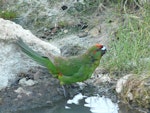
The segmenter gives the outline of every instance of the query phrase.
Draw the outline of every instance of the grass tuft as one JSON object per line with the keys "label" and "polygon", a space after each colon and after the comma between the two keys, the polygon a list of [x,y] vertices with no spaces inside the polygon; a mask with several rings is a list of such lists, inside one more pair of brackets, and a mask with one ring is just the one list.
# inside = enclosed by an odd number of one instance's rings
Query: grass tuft
{"label": "grass tuft", "polygon": [[119,28],[116,33],[115,38],[110,45],[110,50],[108,51],[106,56],[102,63],[103,63],[103,66],[111,73],[117,72],[120,73],[131,73],[129,72],[137,73],[141,73],[144,71],[149,71],[150,69],[150,25],[149,27],[150,19],[150,9],[147,4],[146,6],[145,4],[142,9],[138,10],[138,14],[130,12],[124,12],[126,13],[119,15],[122,17],[123,23]]}
{"label": "grass tuft", "polygon": [[17,17],[17,13],[13,11],[7,11],[9,10],[2,11],[4,10],[0,10],[0,18],[11,20]]}

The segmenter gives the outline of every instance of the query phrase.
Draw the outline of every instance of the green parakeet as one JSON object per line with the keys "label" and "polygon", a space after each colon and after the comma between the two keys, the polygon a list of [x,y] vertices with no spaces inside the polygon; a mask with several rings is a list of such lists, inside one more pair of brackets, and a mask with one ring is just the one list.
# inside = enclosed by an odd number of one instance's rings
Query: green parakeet
{"label": "green parakeet", "polygon": [[66,57],[65,57],[50,55],[47,57],[43,56],[38,53],[34,51],[30,48],[19,38],[18,42],[17,40],[17,46],[18,44],[21,49],[21,50],[34,60],[40,64],[46,67],[53,76],[59,79],[61,85],[70,84],[72,83],[85,81],[86,79],[90,78],[92,74],[95,70],[99,64],[100,62],[101,57],[105,54],[106,50],[106,49],[103,45],[99,44],[97,44],[91,47],[83,54],[78,56]]}

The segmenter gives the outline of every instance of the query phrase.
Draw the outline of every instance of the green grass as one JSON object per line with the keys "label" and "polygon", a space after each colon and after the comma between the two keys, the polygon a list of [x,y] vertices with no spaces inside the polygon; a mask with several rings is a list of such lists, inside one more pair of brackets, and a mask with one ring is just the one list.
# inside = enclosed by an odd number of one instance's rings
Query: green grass
{"label": "green grass", "polygon": [[150,20],[150,9],[147,5],[142,7],[142,9],[138,11],[138,14],[126,12],[126,13],[120,15],[125,19],[125,20],[118,30],[115,38],[116,38],[112,43],[111,41],[110,49],[105,57],[102,62],[102,66],[106,69],[111,73],[116,73],[114,72],[121,73],[132,73],[130,72],[137,73],[141,73],[150,70],[150,24],[149,26]]}
{"label": "green grass", "polygon": [[0,18],[2,18],[6,19],[11,20],[17,17],[17,13],[13,11],[4,10],[6,11],[0,10]]}

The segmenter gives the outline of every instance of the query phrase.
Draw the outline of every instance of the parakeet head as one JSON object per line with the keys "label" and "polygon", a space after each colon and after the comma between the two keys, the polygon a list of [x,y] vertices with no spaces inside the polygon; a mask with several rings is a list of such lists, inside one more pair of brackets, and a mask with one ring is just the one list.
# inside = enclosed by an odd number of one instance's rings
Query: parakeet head
{"label": "parakeet head", "polygon": [[89,47],[88,54],[96,56],[100,57],[98,56],[103,56],[106,52],[106,47],[100,44],[97,44],[95,45],[90,48]]}
{"label": "parakeet head", "polygon": [[106,52],[107,51],[105,46],[104,46],[100,44],[97,44],[95,45],[97,49],[96,50],[98,53],[100,51],[101,52],[101,56],[103,56]]}
{"label": "parakeet head", "polygon": [[94,61],[97,59],[98,61],[106,52],[106,47],[101,44],[95,44],[95,45],[88,49],[87,55],[90,57],[88,58],[95,59],[91,61]]}
{"label": "parakeet head", "polygon": [[97,44],[88,49],[87,53],[84,55],[88,56],[89,60],[93,62],[99,62],[99,61],[101,58],[106,52],[106,47],[100,44]]}

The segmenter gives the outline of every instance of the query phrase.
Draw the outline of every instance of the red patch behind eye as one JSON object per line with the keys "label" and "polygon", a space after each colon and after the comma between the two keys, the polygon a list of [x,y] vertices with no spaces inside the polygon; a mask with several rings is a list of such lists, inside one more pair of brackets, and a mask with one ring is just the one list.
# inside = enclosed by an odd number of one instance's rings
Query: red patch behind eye
{"label": "red patch behind eye", "polygon": [[103,45],[99,44],[96,44],[96,47],[101,48],[103,48]]}

